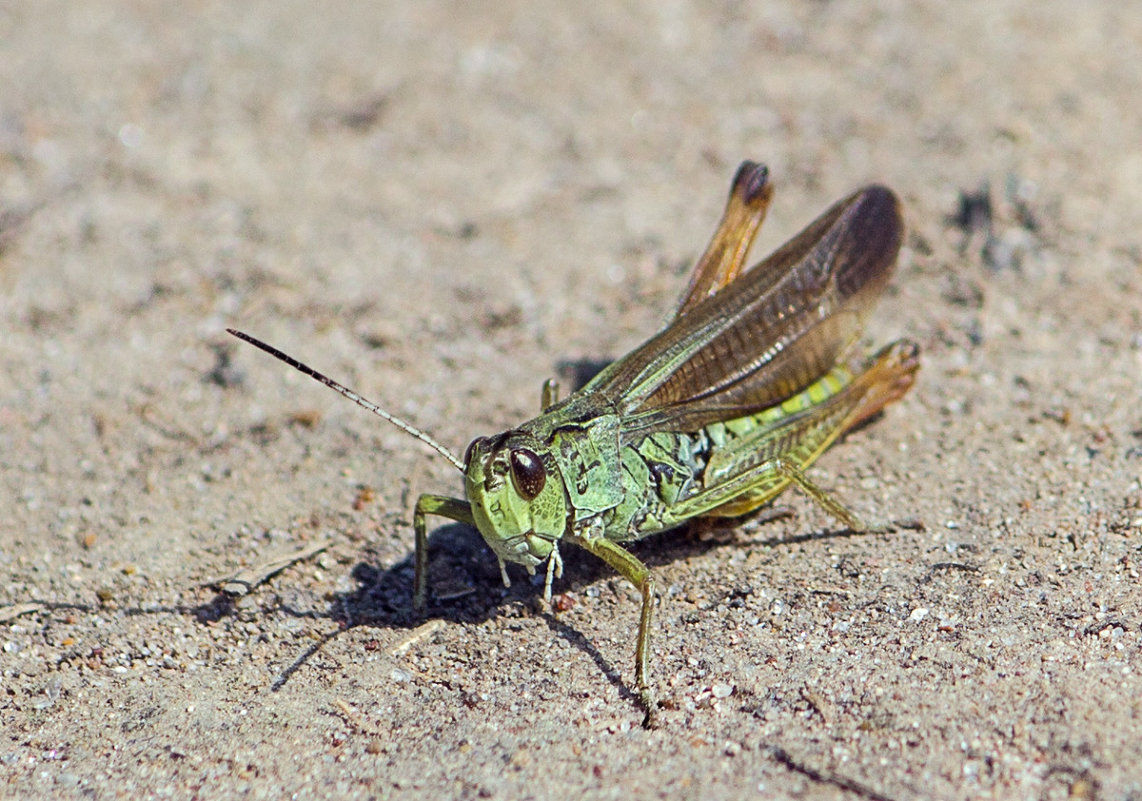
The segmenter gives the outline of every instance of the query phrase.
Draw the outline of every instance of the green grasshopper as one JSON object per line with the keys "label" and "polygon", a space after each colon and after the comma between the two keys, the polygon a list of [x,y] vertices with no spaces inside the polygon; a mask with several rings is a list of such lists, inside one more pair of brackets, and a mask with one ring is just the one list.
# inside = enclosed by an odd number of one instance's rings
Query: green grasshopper
{"label": "green grasshopper", "polygon": [[540,416],[498,435],[474,439],[461,460],[429,436],[302,363],[240,331],[228,331],[306,373],[433,447],[465,474],[465,500],[430,494],[420,495],[414,511],[415,552],[414,609],[422,614],[427,604],[427,515],[436,515],[476,527],[498,559],[507,586],[506,562],[521,564],[532,574],[546,562],[545,600],[550,601],[552,581],[563,574],[559,543],[570,542],[597,556],[635,585],[642,597],[634,670],[638,694],[650,720],[656,707],[648,676],[655,582],[647,566],[623,545],[703,517],[739,517],[771,501],[793,483],[853,532],[870,530],[857,516],[810,480],[804,472],[836,439],[908,392],[919,365],[917,345],[901,339],[867,358],[856,346],[865,317],[890,278],[904,234],[899,204],[891,190],[873,184],[839,201],[788,243],[747,271],[742,269],[773,194],[766,167],[745,161],[736,173],[721,223],[696,267],[672,323],[640,347],[612,363],[579,390],[560,402],[553,380],[543,386]]}

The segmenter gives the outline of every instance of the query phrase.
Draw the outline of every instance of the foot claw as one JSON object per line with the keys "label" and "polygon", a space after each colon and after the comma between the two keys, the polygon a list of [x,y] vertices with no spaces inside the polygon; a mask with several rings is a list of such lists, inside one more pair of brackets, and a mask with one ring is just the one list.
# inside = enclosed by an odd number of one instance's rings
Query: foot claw
{"label": "foot claw", "polygon": [[650,688],[645,687],[639,690],[639,700],[645,711],[645,715],[642,723],[643,729],[653,729],[658,727],[658,714],[657,716],[658,705],[653,692]]}

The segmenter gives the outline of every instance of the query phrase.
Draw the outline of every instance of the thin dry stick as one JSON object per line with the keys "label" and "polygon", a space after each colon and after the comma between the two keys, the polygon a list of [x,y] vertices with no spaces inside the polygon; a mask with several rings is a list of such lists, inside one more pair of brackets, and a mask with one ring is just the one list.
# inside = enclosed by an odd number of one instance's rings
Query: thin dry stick
{"label": "thin dry stick", "polygon": [[296,562],[304,560],[327,549],[330,542],[314,543],[291,554],[268,561],[256,566],[244,569],[230,576],[207,582],[205,586],[217,587],[221,592],[234,596],[243,596],[275,574]]}
{"label": "thin dry stick", "polygon": [[0,623],[7,622],[15,619],[25,614],[37,611],[43,608],[44,604],[37,602],[26,602],[28,603],[16,604],[10,606],[0,607]]}
{"label": "thin dry stick", "polygon": [[426,622],[419,626],[404,637],[396,641],[388,650],[389,656],[397,656],[402,654],[410,648],[414,644],[428,637],[444,627],[444,621],[437,619]]}
{"label": "thin dry stick", "polygon": [[354,708],[347,702],[342,699],[338,698],[333,701],[333,706],[337,708],[342,714],[346,721],[362,733],[377,738],[383,738],[383,733],[378,729],[372,725]]}

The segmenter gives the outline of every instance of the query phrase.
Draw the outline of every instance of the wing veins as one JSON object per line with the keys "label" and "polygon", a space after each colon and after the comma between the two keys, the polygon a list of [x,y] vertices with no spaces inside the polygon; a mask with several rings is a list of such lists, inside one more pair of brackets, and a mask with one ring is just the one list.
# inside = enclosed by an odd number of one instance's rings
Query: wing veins
{"label": "wing veins", "polygon": [[833,367],[858,338],[865,316],[890,276],[903,235],[898,202],[890,190],[873,185],[856,192],[834,205],[793,239],[713,295],[695,305],[647,343],[605,369],[584,389],[609,399],[624,419],[623,431],[671,429],[693,430],[729,414],[739,416],[778,403],[807,386]]}

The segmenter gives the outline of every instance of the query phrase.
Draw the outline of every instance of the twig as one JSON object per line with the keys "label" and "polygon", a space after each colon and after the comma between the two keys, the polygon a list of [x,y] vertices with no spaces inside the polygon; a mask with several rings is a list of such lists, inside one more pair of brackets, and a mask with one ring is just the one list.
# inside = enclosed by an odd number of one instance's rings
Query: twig
{"label": "twig", "polygon": [[437,619],[426,622],[419,626],[408,634],[395,642],[388,650],[389,656],[397,656],[403,653],[416,643],[428,637],[437,631],[444,627],[444,621]]}
{"label": "twig", "polygon": [[44,604],[37,602],[28,602],[9,606],[0,607],[0,623],[7,622],[15,619],[25,614],[37,611],[43,608]]}
{"label": "twig", "polygon": [[327,549],[330,543],[323,542],[313,544],[286,556],[274,559],[253,567],[243,569],[233,575],[208,582],[203,586],[215,587],[225,594],[238,597],[246,595],[253,589],[277,573],[296,562],[304,560]]}

